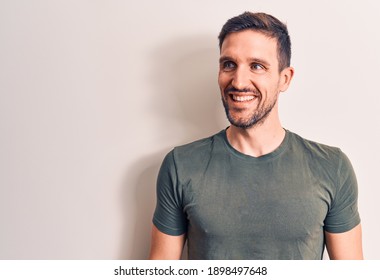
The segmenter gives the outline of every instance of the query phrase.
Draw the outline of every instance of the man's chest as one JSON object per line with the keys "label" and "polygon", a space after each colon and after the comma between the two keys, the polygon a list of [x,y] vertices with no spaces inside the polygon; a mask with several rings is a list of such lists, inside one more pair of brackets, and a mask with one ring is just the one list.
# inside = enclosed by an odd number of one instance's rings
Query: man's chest
{"label": "man's chest", "polygon": [[299,240],[313,238],[317,235],[323,234],[323,225],[329,206],[329,194],[324,186],[325,182],[304,172],[281,172],[267,169],[237,169],[231,168],[227,170],[212,170],[190,180],[184,190],[184,210],[188,219],[189,235],[195,232],[197,236],[215,236],[220,237],[237,236],[257,238],[272,236],[275,240]]}

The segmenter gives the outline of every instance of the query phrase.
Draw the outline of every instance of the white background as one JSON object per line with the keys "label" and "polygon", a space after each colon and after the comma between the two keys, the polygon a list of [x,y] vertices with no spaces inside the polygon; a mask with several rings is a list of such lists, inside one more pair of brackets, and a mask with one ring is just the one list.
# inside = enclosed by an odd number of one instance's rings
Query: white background
{"label": "white background", "polygon": [[226,20],[247,10],[271,13],[288,24],[293,46],[292,64],[296,71],[291,88],[280,97],[280,110],[283,126],[309,139],[339,147],[350,157],[359,181],[359,207],[362,220],[364,251],[366,259],[380,259],[380,226],[377,219],[380,209],[379,171],[380,141],[379,83],[380,79],[380,21],[378,1],[254,1],[188,1],[166,0],[155,1],[35,0],[0,0],[0,259],[146,259],[149,247],[151,218],[155,204],[155,181],[163,156],[173,147],[217,132],[227,126],[219,95],[217,83],[218,33]]}

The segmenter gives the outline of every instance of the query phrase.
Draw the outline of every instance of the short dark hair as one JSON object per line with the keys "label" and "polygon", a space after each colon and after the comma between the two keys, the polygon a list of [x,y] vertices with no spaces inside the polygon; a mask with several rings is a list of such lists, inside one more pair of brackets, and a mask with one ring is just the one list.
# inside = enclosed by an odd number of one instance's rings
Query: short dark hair
{"label": "short dark hair", "polygon": [[286,25],[276,18],[268,14],[264,13],[259,13],[245,12],[238,16],[232,18],[227,21],[224,25],[218,37],[219,41],[219,48],[221,49],[223,43],[227,35],[233,32],[237,32],[245,30],[252,30],[256,31],[261,32],[271,38],[275,38],[277,41],[277,49],[279,65],[279,72],[285,68],[290,66],[291,52],[291,43],[290,39]]}

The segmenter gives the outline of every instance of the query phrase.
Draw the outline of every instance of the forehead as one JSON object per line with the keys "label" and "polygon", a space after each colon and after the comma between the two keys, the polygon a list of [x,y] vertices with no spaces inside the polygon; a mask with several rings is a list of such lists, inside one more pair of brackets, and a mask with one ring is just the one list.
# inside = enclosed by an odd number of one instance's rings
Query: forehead
{"label": "forehead", "polygon": [[261,32],[252,30],[246,30],[242,31],[231,33],[227,35],[222,45],[221,50],[221,56],[240,57],[255,57],[264,58],[268,60],[277,60],[277,40],[274,38],[272,38]]}

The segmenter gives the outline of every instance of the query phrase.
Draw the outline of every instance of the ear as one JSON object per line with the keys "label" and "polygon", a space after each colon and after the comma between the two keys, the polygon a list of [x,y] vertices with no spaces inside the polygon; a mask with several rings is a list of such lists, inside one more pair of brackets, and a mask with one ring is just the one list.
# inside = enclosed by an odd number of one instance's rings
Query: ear
{"label": "ear", "polygon": [[281,92],[283,92],[287,90],[293,77],[294,73],[294,68],[292,67],[288,67],[284,69],[283,69],[280,74],[280,83],[279,88]]}

